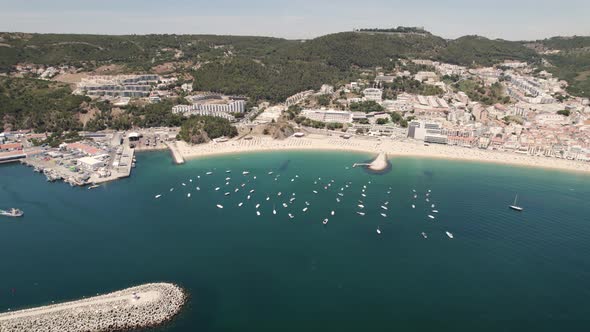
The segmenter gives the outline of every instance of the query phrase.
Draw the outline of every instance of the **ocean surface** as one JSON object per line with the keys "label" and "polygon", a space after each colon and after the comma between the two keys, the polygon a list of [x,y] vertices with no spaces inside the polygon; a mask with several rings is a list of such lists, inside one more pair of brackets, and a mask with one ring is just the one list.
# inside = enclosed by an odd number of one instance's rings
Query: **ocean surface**
{"label": "ocean surface", "polygon": [[[143,283],[163,281],[178,283],[190,293],[190,301],[175,320],[149,331],[559,331],[588,331],[590,327],[590,175],[489,164],[429,159],[393,158],[391,172],[380,176],[349,166],[372,157],[366,154],[325,152],[283,152],[231,155],[195,160],[177,167],[166,152],[138,154],[138,165],[130,178],[90,190],[46,181],[44,176],[18,164],[0,166],[0,208],[18,207],[26,212],[21,219],[0,217],[0,311],[27,308],[109,292]],[[508,209],[517,192],[524,212],[520,213]]]}

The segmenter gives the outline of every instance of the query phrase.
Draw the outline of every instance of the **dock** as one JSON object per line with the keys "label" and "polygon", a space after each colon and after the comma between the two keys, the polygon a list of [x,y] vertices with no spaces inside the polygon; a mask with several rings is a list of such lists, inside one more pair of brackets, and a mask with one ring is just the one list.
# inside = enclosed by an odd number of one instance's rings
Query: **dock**
{"label": "dock", "polygon": [[170,320],[180,311],[186,300],[186,295],[180,287],[170,283],[154,283],[142,285],[111,293],[75,301],[4,313],[0,314],[0,332],[31,332],[56,331],[67,332],[129,330],[141,329],[158,325]]}

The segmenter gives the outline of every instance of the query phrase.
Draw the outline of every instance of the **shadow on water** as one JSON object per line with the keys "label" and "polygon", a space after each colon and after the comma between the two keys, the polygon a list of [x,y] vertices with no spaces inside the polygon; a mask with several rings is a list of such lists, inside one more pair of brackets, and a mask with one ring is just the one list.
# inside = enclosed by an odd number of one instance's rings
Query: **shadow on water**
{"label": "shadow on water", "polygon": [[289,159],[285,161],[279,166],[278,171],[281,172],[285,171],[287,170],[289,165],[291,161],[290,159]]}

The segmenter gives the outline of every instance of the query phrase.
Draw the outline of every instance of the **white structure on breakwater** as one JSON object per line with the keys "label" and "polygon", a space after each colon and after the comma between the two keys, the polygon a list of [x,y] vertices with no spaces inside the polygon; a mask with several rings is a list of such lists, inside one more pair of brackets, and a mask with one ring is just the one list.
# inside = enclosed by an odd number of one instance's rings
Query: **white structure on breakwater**
{"label": "white structure on breakwater", "polygon": [[179,312],[186,300],[186,296],[181,288],[173,284],[167,283],[155,283],[142,285],[103,295],[81,300],[0,314],[0,332],[43,332],[58,331],[62,332],[103,331],[122,330],[144,328],[157,325],[169,320]]}

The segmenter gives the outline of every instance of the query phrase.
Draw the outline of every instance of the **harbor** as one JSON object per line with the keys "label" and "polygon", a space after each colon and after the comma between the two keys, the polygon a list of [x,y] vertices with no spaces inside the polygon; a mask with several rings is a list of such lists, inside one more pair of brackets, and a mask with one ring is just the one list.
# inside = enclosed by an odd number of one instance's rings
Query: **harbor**
{"label": "harbor", "polygon": [[0,332],[41,332],[45,331],[76,332],[91,332],[121,330],[144,328],[159,325],[171,319],[178,314],[185,303],[187,297],[179,286],[168,283],[151,283],[125,289],[120,291],[76,301],[62,303],[0,314]]}

